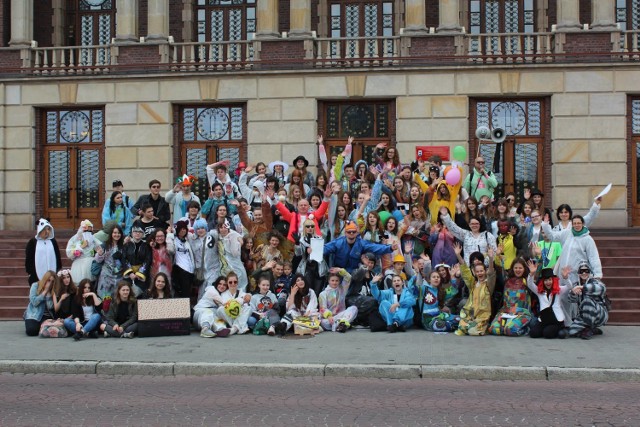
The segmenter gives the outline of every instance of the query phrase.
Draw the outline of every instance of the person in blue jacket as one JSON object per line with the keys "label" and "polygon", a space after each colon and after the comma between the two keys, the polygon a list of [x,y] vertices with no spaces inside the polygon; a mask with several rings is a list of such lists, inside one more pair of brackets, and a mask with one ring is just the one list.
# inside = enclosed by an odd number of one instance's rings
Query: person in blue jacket
{"label": "person in blue jacket", "polygon": [[363,254],[370,252],[378,256],[392,252],[398,249],[397,243],[389,245],[374,243],[364,240],[359,236],[357,224],[353,221],[346,221],[345,226],[345,235],[328,243],[324,247],[324,255],[333,255],[333,267],[345,268],[351,274],[354,270],[358,268]]}
{"label": "person in blue jacket", "polygon": [[[386,322],[388,331],[392,333],[398,332],[404,332],[413,325],[414,307],[416,303],[416,297],[413,291],[413,285],[405,287],[404,282],[400,276],[395,275],[392,280],[392,288],[380,291],[377,284],[382,280],[383,275],[379,274],[373,278],[371,285],[372,296],[379,302],[379,311],[381,315]],[[415,280],[415,277],[410,280]]]}

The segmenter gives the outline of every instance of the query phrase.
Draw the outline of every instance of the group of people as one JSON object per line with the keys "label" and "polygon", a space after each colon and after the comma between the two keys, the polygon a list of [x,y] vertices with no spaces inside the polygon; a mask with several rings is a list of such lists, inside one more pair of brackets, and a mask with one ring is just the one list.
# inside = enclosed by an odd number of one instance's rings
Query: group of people
{"label": "group of people", "polygon": [[281,161],[240,166],[232,172],[225,161],[207,165],[208,195],[203,202],[192,190],[195,177],[183,175],[163,197],[159,180],[150,180],[149,191],[134,203],[124,192],[122,182],[117,180],[102,212],[103,228],[96,232],[86,219],[68,243],[65,254],[73,262],[70,270],[62,268],[53,226],[43,219],[38,221],[36,236],[28,243],[25,263],[31,287],[30,302],[24,316],[27,335],[89,337],[134,337],[137,330],[137,299],[190,298],[193,326],[206,338],[248,333],[282,336],[295,326],[344,333],[356,324],[374,331],[402,332],[411,327],[460,335],[499,335],[562,338],[572,336],[587,339],[602,332],[609,309],[598,251],[587,229],[600,212],[600,197],[583,218],[564,203],[553,214],[544,202],[544,194],[536,188],[526,188],[518,198],[513,192],[497,198],[498,181],[479,155],[465,178],[445,179],[446,173],[459,165],[445,166],[438,156],[402,164],[395,146],[377,145],[374,162],[351,161],[351,137],[342,153],[328,157],[319,136],[320,164],[316,177],[308,170],[309,162],[302,155],[293,160],[293,168]]}

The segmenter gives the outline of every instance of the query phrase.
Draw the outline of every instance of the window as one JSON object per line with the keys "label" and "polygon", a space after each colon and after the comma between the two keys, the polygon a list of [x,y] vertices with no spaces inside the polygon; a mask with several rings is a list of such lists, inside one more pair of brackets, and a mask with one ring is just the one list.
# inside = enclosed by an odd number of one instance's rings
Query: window
{"label": "window", "polygon": [[506,139],[502,144],[494,144],[489,141],[480,143],[479,153],[485,158],[488,170],[492,168],[500,186],[496,191],[496,196],[501,197],[508,192],[512,191],[521,196],[525,188],[544,188],[543,157],[545,150],[545,138],[546,106],[544,100],[537,99],[533,100],[477,100],[472,103],[472,112],[471,116],[474,123],[470,156],[471,163],[478,151],[478,142],[475,136],[475,128],[482,126],[486,126],[490,128],[501,128],[505,131]]}
{"label": "window", "polygon": [[388,56],[392,56],[394,47],[393,40],[379,40],[375,37],[392,37],[394,33],[394,3],[389,1],[361,1],[353,0],[348,2],[329,1],[329,37],[334,38],[371,38],[362,40],[348,40],[343,43],[335,42],[331,44],[330,57],[352,58]]}
{"label": "window", "polygon": [[[196,33],[198,42],[226,42],[252,40],[256,31],[256,0],[198,0],[197,9]],[[210,51],[206,55],[210,61],[219,62],[247,60],[253,58],[252,46],[238,43],[228,43],[219,45],[212,45]],[[200,52],[200,57],[205,56],[205,52]],[[245,51],[242,47],[247,46]]]}
{"label": "window", "polygon": [[[82,46],[109,45],[115,36],[116,14],[116,0],[69,0],[67,8],[68,41],[67,46]],[[110,65],[110,51],[107,47],[99,49],[81,49],[80,58],[76,59],[80,65]]]}
{"label": "window", "polygon": [[[469,0],[469,28],[471,34],[534,33],[536,29],[534,0]],[[502,52],[510,54],[526,51],[535,51],[532,44],[534,39],[514,36],[500,37],[496,36],[483,40],[474,37],[469,48],[471,53],[486,52],[486,54],[496,54]]]}
{"label": "window", "polygon": [[241,105],[217,105],[215,106],[189,106],[180,108],[180,126],[179,131],[180,147],[180,167],[178,175],[185,173],[196,176],[197,180],[193,187],[194,193],[203,201],[208,198],[209,188],[206,172],[206,165],[219,161],[226,160],[230,161],[229,172],[232,176],[240,161],[246,161],[246,139],[245,135],[246,119],[245,107]]}
{"label": "window", "polygon": [[319,128],[324,137],[328,155],[336,155],[341,153],[349,136],[353,136],[355,140],[352,153],[352,163],[364,159],[370,165],[375,159],[375,146],[380,143],[391,143],[395,136],[395,127],[392,128],[391,117],[396,117],[393,103],[389,101],[381,101],[379,102],[357,103],[340,103],[330,102],[322,103],[320,109],[322,113],[321,122]]}
{"label": "window", "polygon": [[44,150],[43,185],[38,187],[44,188],[44,213],[61,228],[77,228],[81,220],[88,218],[97,226],[101,223],[103,184],[102,173],[97,171],[104,171],[104,109],[73,109],[47,110],[42,113],[41,146]]}
{"label": "window", "polygon": [[640,0],[616,0],[616,22],[619,23],[622,30],[635,30],[640,29]]}

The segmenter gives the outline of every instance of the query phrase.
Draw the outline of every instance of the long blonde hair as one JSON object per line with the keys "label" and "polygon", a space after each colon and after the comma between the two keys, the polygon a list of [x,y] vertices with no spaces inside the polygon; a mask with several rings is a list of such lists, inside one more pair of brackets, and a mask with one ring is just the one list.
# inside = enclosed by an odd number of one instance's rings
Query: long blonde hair
{"label": "long blonde hair", "polygon": [[[48,281],[50,277],[53,277],[55,283],[55,277],[56,273],[54,271],[48,270],[38,282],[37,293],[38,294],[42,293],[45,287],[45,286]],[[49,291],[53,291],[53,287]]]}

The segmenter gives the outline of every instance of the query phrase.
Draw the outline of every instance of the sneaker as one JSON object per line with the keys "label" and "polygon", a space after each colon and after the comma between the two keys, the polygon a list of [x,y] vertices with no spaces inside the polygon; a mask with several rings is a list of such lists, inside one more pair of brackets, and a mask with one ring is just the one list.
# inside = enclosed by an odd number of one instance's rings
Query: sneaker
{"label": "sneaker", "polygon": [[238,330],[237,326],[232,326],[232,329],[231,327],[229,335],[234,335],[238,333],[239,332],[239,328]]}
{"label": "sneaker", "polygon": [[397,328],[398,331],[401,332],[406,332],[406,328],[403,326],[402,325],[398,325]]}
{"label": "sneaker", "polygon": [[285,323],[283,322],[279,322],[275,324],[274,327],[276,333],[281,336],[285,336],[287,329],[287,327]]}
{"label": "sneaker", "polygon": [[231,331],[227,328],[223,328],[215,332],[216,336],[222,338],[227,337],[229,336]]}
{"label": "sneaker", "polygon": [[125,333],[124,332],[122,336],[123,338],[127,338],[131,339],[134,338],[134,333],[132,332],[126,332]]}
{"label": "sneaker", "polygon": [[82,337],[82,333],[80,332],[75,332],[73,336],[73,338],[75,341],[79,341]]}
{"label": "sneaker", "polygon": [[207,327],[203,327],[200,333],[200,336],[206,338],[211,338],[216,337],[216,333],[211,330],[211,329]]}
{"label": "sneaker", "polygon": [[336,332],[342,333],[346,333],[346,332],[348,328],[345,322],[340,322],[338,326],[336,328]]}
{"label": "sneaker", "polygon": [[110,337],[109,333],[105,330],[103,336],[104,334],[104,338],[108,338]]}
{"label": "sneaker", "polygon": [[587,340],[591,339],[593,337],[594,333],[591,328],[586,328],[579,334],[580,338]]}
{"label": "sneaker", "polygon": [[465,334],[464,332],[458,329],[455,331],[455,335],[460,336],[464,336]]}
{"label": "sneaker", "polygon": [[273,325],[271,326],[270,326],[267,332],[267,335],[271,336],[275,336],[276,333],[275,328]]}
{"label": "sneaker", "polygon": [[595,336],[596,335],[603,335],[603,333],[602,329],[598,328],[594,328],[593,332]]}
{"label": "sneaker", "polygon": [[388,326],[387,328],[390,333],[396,333],[398,330],[398,326],[397,322],[392,323],[394,324]]}
{"label": "sneaker", "polygon": [[94,330],[90,332],[89,331],[88,336],[89,338],[96,339],[98,338],[98,331]]}

